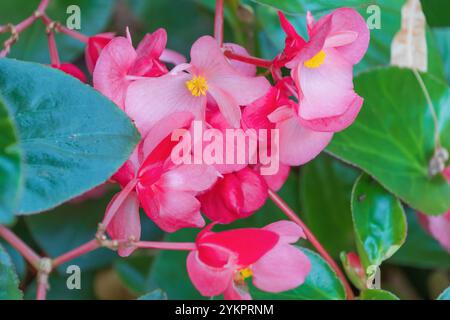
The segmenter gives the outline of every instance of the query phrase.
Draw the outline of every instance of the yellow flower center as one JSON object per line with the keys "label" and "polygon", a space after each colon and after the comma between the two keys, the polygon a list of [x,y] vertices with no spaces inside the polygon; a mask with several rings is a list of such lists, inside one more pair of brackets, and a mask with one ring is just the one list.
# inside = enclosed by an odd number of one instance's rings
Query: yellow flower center
{"label": "yellow flower center", "polygon": [[253,276],[253,272],[252,271],[249,267],[238,270],[235,274],[234,279],[234,281],[235,283],[243,285],[244,284],[246,279],[251,277]]}
{"label": "yellow flower center", "polygon": [[325,52],[323,50],[321,51],[313,57],[305,62],[304,63],[305,66],[309,68],[317,68],[321,66],[324,63],[326,56]]}
{"label": "yellow flower center", "polygon": [[206,95],[208,88],[207,82],[205,78],[201,76],[194,76],[192,79],[186,82],[186,86],[193,96],[200,97],[201,95],[206,96]]}

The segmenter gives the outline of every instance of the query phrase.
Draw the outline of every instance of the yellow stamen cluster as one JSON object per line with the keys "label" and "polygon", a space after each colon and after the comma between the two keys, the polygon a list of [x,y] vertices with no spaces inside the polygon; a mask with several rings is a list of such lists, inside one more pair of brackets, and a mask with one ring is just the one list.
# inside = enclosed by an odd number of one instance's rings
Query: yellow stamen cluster
{"label": "yellow stamen cluster", "polygon": [[304,61],[304,66],[308,67],[309,68],[317,68],[321,66],[324,63],[326,56],[325,52],[323,50],[321,51],[313,57],[305,62]]}
{"label": "yellow stamen cluster", "polygon": [[202,96],[200,95],[206,96],[206,95],[208,88],[207,82],[205,78],[201,76],[194,76],[192,79],[186,82],[186,86],[193,96],[198,97]]}

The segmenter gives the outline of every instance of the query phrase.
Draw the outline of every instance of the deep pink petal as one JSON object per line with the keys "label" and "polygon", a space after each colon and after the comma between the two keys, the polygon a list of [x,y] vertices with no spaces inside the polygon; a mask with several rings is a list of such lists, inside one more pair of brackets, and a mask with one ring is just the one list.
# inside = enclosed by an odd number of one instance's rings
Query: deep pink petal
{"label": "deep pink petal", "polygon": [[[242,229],[237,229],[214,233],[212,232],[205,235],[196,241],[199,248],[206,245],[213,245],[218,247],[225,248],[236,254],[236,264],[242,266],[248,266],[258,260],[275,246],[279,240],[278,234],[268,230],[253,228],[246,228]],[[202,258],[206,263],[208,260],[207,255],[203,255]]]}
{"label": "deep pink petal", "polygon": [[199,259],[198,251],[193,251],[189,253],[187,260],[187,270],[190,278],[195,288],[204,296],[210,297],[219,295],[224,292],[232,281],[233,269],[229,267],[227,268],[216,268],[208,266]]}
{"label": "deep pink petal", "polygon": [[258,288],[267,292],[280,292],[293,289],[301,285],[304,281],[311,269],[311,263],[303,252],[299,249],[290,245],[280,243],[252,265],[253,277],[253,284]]}
{"label": "deep pink petal", "polygon": [[108,44],[101,52],[93,73],[93,80],[94,88],[117,104],[120,108],[124,109],[126,92],[131,81],[126,79],[128,72],[133,65],[136,58],[136,53],[129,40],[123,37],[116,37],[108,43]]}
{"label": "deep pink petal", "polygon": [[450,210],[446,214],[438,216],[430,216],[420,213],[419,214],[420,221],[424,227],[441,245],[444,248],[450,253]]}
{"label": "deep pink petal", "polygon": [[193,113],[197,118],[201,118],[206,104],[206,97],[194,97],[186,87],[186,83],[191,77],[186,74],[178,74],[176,75],[168,74],[158,78],[150,78],[136,81],[130,85],[126,98],[125,110],[130,117],[134,120],[137,127],[144,136],[158,121],[174,112],[187,111]]}
{"label": "deep pink petal", "polygon": [[295,223],[291,221],[278,221],[264,227],[263,229],[271,231],[277,233],[280,237],[280,242],[285,243],[293,243],[297,242],[301,238],[306,238],[302,228]]}
{"label": "deep pink petal", "polygon": [[300,125],[299,121],[296,118],[292,118],[279,124],[278,127],[280,131],[280,160],[284,163],[293,166],[301,165],[310,161],[316,157],[328,144],[332,140],[333,133],[312,131]]}
{"label": "deep pink petal", "polygon": [[108,33],[103,33],[95,35],[96,36],[89,37],[88,42],[85,49],[85,58],[86,64],[88,71],[92,74],[96,64],[101,52],[106,45],[114,38],[115,34],[110,32]]}
{"label": "deep pink petal", "polygon": [[279,168],[277,173],[272,175],[262,175],[262,176],[265,180],[269,188],[273,191],[278,191],[283,186],[289,175],[290,171],[290,166],[286,165],[282,163],[279,163]]}
{"label": "deep pink petal", "polygon": [[59,65],[52,65],[51,64],[52,68],[58,69],[69,75],[76,78],[82,82],[87,84],[87,80],[85,75],[79,68],[72,64],[68,63],[63,63]]}
{"label": "deep pink petal", "polygon": [[[131,192],[124,201],[111,220],[107,228],[108,235],[114,240],[128,240],[139,241],[141,234],[141,228],[139,212],[139,201],[136,192]],[[120,246],[118,250],[118,254],[123,257],[129,256],[136,248],[131,246],[130,247]],[[113,197],[110,203],[113,203],[118,194]]]}
{"label": "deep pink petal", "polygon": [[338,132],[343,130],[350,126],[355,120],[360,111],[364,101],[361,97],[355,94],[355,98],[346,111],[341,115],[324,118],[319,118],[311,120],[305,120],[299,116],[299,121],[301,125],[305,127],[315,131],[328,132]]}
{"label": "deep pink petal", "polygon": [[161,179],[158,183],[159,186],[173,190],[184,191],[193,191],[198,192],[206,190],[214,184],[219,174],[213,166],[198,164],[186,164],[173,169],[162,175]]}

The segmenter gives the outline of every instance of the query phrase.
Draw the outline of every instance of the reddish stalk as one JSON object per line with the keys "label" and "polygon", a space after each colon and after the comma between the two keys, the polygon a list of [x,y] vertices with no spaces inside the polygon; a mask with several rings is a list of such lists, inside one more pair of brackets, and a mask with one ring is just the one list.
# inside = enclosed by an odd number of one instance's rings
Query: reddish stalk
{"label": "reddish stalk", "polygon": [[38,274],[37,283],[37,289],[36,296],[36,300],[45,300],[48,286],[48,274],[44,273],[40,274]]}
{"label": "reddish stalk", "polygon": [[269,196],[272,200],[283,212],[287,217],[300,226],[303,230],[307,238],[314,247],[323,258],[332,268],[336,274],[341,280],[345,288],[347,295],[347,299],[352,300],[354,299],[354,295],[350,285],[347,280],[345,276],[335,261],[331,257],[323,247],[311,231],[303,222],[292,209],[288,206],[280,196],[271,190],[269,190]]}
{"label": "reddish stalk", "polygon": [[57,31],[58,31],[67,35],[83,43],[88,43],[89,37],[85,35],[74,30],[69,29],[62,25],[58,24],[57,27]]}
{"label": "reddish stalk", "polygon": [[266,68],[270,68],[272,65],[272,61],[259,58],[251,56],[246,56],[238,54],[235,53],[230,50],[225,50],[224,54],[227,58],[246,63],[254,65],[259,67]]}
{"label": "reddish stalk", "polygon": [[224,13],[224,5],[223,0],[216,0],[215,14],[214,27],[214,36],[218,42],[220,47],[223,43],[223,33]]}
{"label": "reddish stalk", "polygon": [[55,268],[63,264],[80,256],[88,253],[100,247],[100,246],[97,239],[94,239],[72,250],[53,259],[52,263],[52,267]]}
{"label": "reddish stalk", "polygon": [[32,266],[38,269],[40,261],[40,257],[29,247],[19,238],[12,232],[4,226],[0,225],[0,236],[21,254]]}
{"label": "reddish stalk", "polygon": [[154,249],[173,250],[186,250],[190,251],[196,249],[196,244],[191,242],[152,242],[141,241],[134,243],[134,245],[139,248],[150,248]]}

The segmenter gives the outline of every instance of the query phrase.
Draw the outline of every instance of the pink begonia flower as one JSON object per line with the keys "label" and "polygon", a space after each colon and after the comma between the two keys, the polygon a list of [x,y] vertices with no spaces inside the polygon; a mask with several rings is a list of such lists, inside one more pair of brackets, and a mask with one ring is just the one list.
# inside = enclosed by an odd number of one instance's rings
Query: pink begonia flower
{"label": "pink begonia flower", "polygon": [[[254,65],[247,63],[231,59],[227,59],[233,68],[237,71],[243,75],[251,77],[255,77],[257,72],[257,67]],[[223,45],[224,49],[229,50],[230,50],[235,53],[238,54],[245,56],[249,56],[250,55],[248,51],[243,47],[239,45],[232,43],[224,43]]]}
{"label": "pink begonia flower", "polygon": [[130,37],[115,37],[103,48],[97,61],[93,74],[93,87],[109,98],[125,111],[125,98],[128,87],[131,83],[143,77],[158,77],[168,72],[167,68],[159,59],[165,48],[167,40],[167,35],[165,29],[159,29],[152,33],[145,36],[136,49],[133,48],[132,42]]}
{"label": "pink begonia flower", "polygon": [[[288,38],[297,39],[294,46],[289,48],[287,56],[292,56],[292,50],[298,50],[297,54],[285,65],[292,70],[291,74],[296,84],[299,95],[298,121],[302,126],[315,131],[334,132],[343,130],[353,122],[360,110],[364,100],[354,92],[353,83],[353,66],[361,60],[368,48],[370,33],[362,16],[355,9],[341,8],[323,17],[316,23],[308,12],[308,27],[309,41],[304,43],[292,34],[293,28],[280,12],[280,20],[284,29],[289,31]],[[294,125],[290,124],[291,130],[295,131]]]}
{"label": "pink begonia flower", "polygon": [[87,44],[85,48],[85,59],[88,70],[92,75],[96,64],[101,52],[108,43],[115,37],[115,33],[102,33],[88,38]]}
{"label": "pink begonia flower", "polygon": [[303,252],[292,245],[305,236],[302,229],[293,222],[279,221],[260,229],[254,228],[237,229],[215,233],[210,231],[212,224],[198,235],[196,242],[197,249],[190,252],[187,259],[187,268],[189,276],[196,289],[204,296],[210,297],[224,294],[225,299],[234,299],[246,300],[251,299],[245,281],[252,276],[253,285],[263,291],[276,293],[293,289],[301,285],[311,269],[311,263]]}
{"label": "pink begonia flower", "polygon": [[[185,112],[178,112],[161,119],[143,140],[130,158],[112,178],[121,184],[124,189],[120,192],[127,192],[126,199],[115,213],[107,230],[113,239],[129,240],[130,236],[133,240],[139,240],[137,231],[139,224],[137,211],[140,205],[146,213],[163,231],[173,232],[179,229],[189,227],[203,227],[205,222],[200,213],[200,203],[195,196],[210,188],[215,182],[219,174],[214,167],[200,164],[175,165],[171,160],[170,153],[177,142],[171,141],[171,135],[174,130],[189,127],[193,119],[192,114]],[[109,215],[111,209],[118,197],[114,197],[106,211],[105,218]],[[122,253],[126,255],[132,252],[132,248],[126,248]],[[127,190],[127,186],[134,181],[133,190]]]}
{"label": "pink begonia flower", "polygon": [[243,112],[243,121],[247,127],[259,129],[262,128],[271,129],[275,128],[279,130],[279,143],[280,161],[286,165],[300,165],[310,161],[318,155],[328,144],[331,140],[333,133],[329,132],[321,132],[312,130],[302,125],[296,113],[297,105],[292,101],[287,98],[283,91],[274,86],[267,95],[245,108]]}
{"label": "pink begonia flower", "polygon": [[87,83],[87,80],[85,75],[79,68],[72,64],[68,63],[63,63],[58,66],[53,64],[52,63],[51,67],[62,71],[67,74],[72,76],[84,83]]}
{"label": "pink begonia flower", "polygon": [[[419,220],[424,228],[440,243],[443,248],[445,248],[450,254],[450,208],[447,213],[439,216],[431,216],[419,213]],[[450,184],[450,167],[447,167],[443,173],[444,176]]]}
{"label": "pink begonia flower", "polygon": [[198,198],[202,205],[202,211],[207,217],[216,222],[225,223],[230,223],[237,219],[245,218],[251,215],[263,206],[268,196],[268,187],[266,182],[262,176],[255,170],[245,166],[245,168],[237,172],[225,174],[223,177],[218,179],[211,189],[202,194]]}
{"label": "pink begonia flower", "polygon": [[139,80],[131,84],[127,93],[125,105],[126,111],[135,122],[138,128],[145,133],[159,120],[168,114],[178,111],[188,111],[194,113],[197,119],[203,120],[208,96],[213,98],[228,122],[234,127],[239,127],[241,112],[240,106],[247,105],[265,94],[270,86],[268,81],[263,77],[252,77],[246,76],[236,70],[226,59],[216,40],[209,36],[203,36],[194,43],[191,49],[191,64],[178,65],[170,73],[160,77]]}

